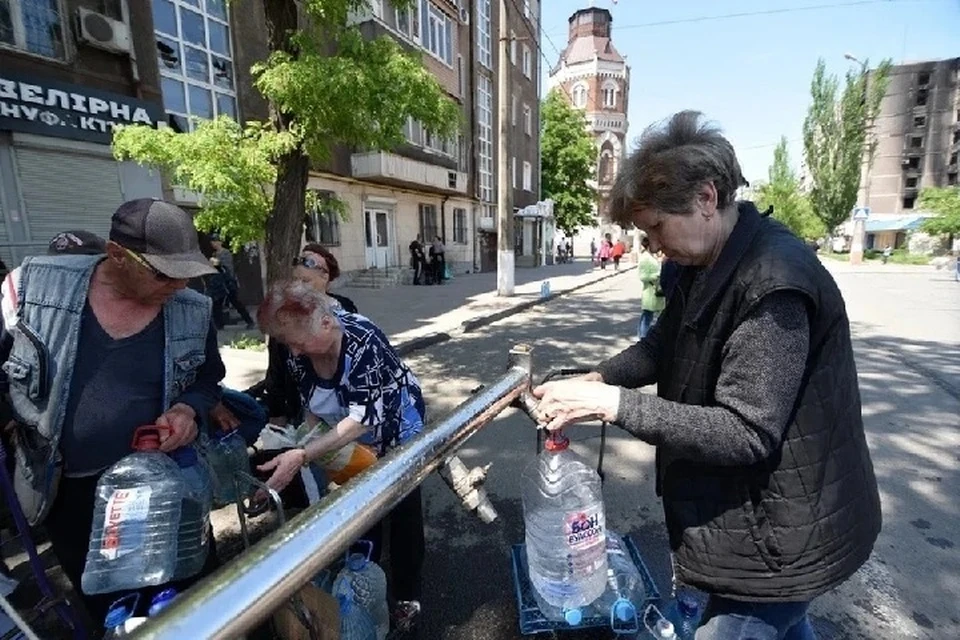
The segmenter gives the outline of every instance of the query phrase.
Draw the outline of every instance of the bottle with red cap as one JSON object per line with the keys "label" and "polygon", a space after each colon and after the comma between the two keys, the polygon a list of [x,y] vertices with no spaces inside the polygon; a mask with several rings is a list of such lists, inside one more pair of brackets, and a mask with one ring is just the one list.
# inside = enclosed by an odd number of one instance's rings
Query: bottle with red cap
{"label": "bottle with red cap", "polygon": [[583,617],[583,608],[591,604],[604,592],[607,581],[607,564],[605,518],[600,478],[595,469],[569,449],[569,440],[557,429],[546,438],[544,451],[523,471],[522,488],[526,550],[530,580],[542,609],[556,613],[572,626],[578,625]]}
{"label": "bottle with red cap", "polygon": [[107,593],[163,584],[173,579],[177,568],[178,553],[177,548],[183,502],[193,493],[178,465],[170,456],[160,452],[160,437],[164,427],[147,426],[136,429],[132,446],[134,451],[110,467],[97,482],[93,524],[85,567],[81,579],[82,591],[87,594]]}

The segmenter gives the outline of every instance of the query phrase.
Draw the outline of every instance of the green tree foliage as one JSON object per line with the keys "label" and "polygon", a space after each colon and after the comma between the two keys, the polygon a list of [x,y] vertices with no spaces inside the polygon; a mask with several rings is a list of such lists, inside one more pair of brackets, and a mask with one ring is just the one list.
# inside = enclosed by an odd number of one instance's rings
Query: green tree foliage
{"label": "green tree foliage", "polygon": [[821,58],[817,64],[811,84],[811,101],[803,127],[805,158],[813,182],[810,198],[814,213],[830,231],[847,219],[857,200],[863,162],[872,163],[877,143],[873,128],[880,104],[889,82],[890,60],[883,60],[877,68],[866,73],[859,71],[848,71],[841,93],[839,78],[826,74],[825,63]]}
{"label": "green tree foliage", "polygon": [[[361,149],[389,149],[404,141],[403,131],[409,116],[421,122],[425,128],[441,136],[452,135],[460,128],[460,108],[449,98],[434,76],[423,67],[419,54],[406,51],[389,36],[366,40],[349,17],[370,9],[370,0],[263,0],[270,56],[253,67],[256,87],[270,104],[269,122],[248,122],[242,126],[223,118],[211,123],[200,123],[191,134],[137,127],[123,127],[114,136],[115,155],[168,169],[175,182],[201,194],[204,211],[198,222],[204,228],[219,228],[239,242],[265,238],[268,281],[288,275],[292,258],[299,251],[306,209],[313,204],[306,191],[311,163],[324,162],[338,145]],[[398,0],[395,4],[412,7],[412,0]],[[242,3],[262,0],[235,1],[235,10],[242,10]]]}
{"label": "green tree foliage", "polygon": [[575,233],[578,227],[591,223],[592,208],[596,200],[596,192],[587,182],[595,177],[597,150],[593,140],[587,131],[583,112],[570,106],[557,89],[553,89],[548,94],[541,107],[541,175],[543,198],[554,200],[554,211],[557,226],[568,234]]}
{"label": "green tree foliage", "polygon": [[773,217],[782,222],[798,236],[805,239],[814,239],[824,235],[825,227],[821,220],[814,215],[808,197],[801,192],[801,183],[796,173],[791,166],[786,138],[782,137],[774,152],[774,160],[768,171],[768,182],[759,186],[757,190],[757,203],[762,211],[770,206],[774,207]]}
{"label": "green tree foliage", "polygon": [[921,191],[918,208],[937,215],[925,220],[922,226],[922,230],[932,235],[948,235],[952,238],[960,234],[960,187],[945,187],[941,188],[926,188]]}

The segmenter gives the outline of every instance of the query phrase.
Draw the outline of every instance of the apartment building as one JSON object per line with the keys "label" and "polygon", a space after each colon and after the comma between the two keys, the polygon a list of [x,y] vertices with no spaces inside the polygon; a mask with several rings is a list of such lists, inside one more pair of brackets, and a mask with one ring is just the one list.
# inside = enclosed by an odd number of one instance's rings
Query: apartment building
{"label": "apartment building", "polygon": [[919,210],[918,199],[922,188],[958,185],[958,153],[960,149],[960,57],[946,60],[919,62],[897,65],[891,69],[889,86],[881,104],[876,124],[877,148],[871,165],[864,164],[859,201],[871,207],[871,218],[867,224],[867,247],[904,244],[908,231],[917,226],[917,219],[923,212]]}

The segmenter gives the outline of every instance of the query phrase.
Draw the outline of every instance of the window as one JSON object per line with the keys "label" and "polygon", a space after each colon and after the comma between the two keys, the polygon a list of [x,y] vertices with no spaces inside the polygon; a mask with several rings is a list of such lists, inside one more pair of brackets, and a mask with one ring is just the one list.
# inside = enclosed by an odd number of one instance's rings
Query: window
{"label": "window", "polygon": [[60,11],[60,0],[0,0],[0,44],[5,44],[34,54],[52,58],[65,58],[65,52],[63,20]]}
{"label": "window", "polygon": [[467,244],[467,219],[466,210],[462,208],[453,208],[453,230],[454,242],[460,244]]}
{"label": "window", "polygon": [[929,84],[930,80],[930,72],[922,72],[918,74],[918,85],[923,86]]}
{"label": "window", "polygon": [[913,122],[915,127],[924,127],[926,124],[926,116],[915,116]]}
{"label": "window", "polygon": [[920,157],[910,157],[907,162],[907,168],[912,170],[919,169],[920,165]]}
{"label": "window", "polygon": [[465,96],[467,92],[466,89],[466,76],[464,70],[464,63],[462,55],[458,55],[457,58],[458,84],[459,93],[461,96]]}
{"label": "window", "polygon": [[923,138],[919,136],[914,136],[910,138],[910,148],[917,149],[922,148],[923,144]]}
{"label": "window", "polygon": [[523,189],[526,191],[532,191],[532,167],[530,162],[524,160],[523,165]]}
{"label": "window", "polygon": [[906,178],[905,184],[905,188],[909,189],[913,189],[917,188],[918,182],[918,178],[914,177]]}
{"label": "window", "polygon": [[927,92],[925,90],[917,92],[916,102],[916,106],[925,106],[927,103]]}
{"label": "window", "polygon": [[915,196],[904,196],[902,200],[902,208],[908,210],[914,208],[915,200],[916,200]]}
{"label": "window", "polygon": [[225,0],[206,0],[202,9],[187,0],[152,0],[153,15],[160,71],[163,102],[173,127],[181,132],[193,129],[192,118],[210,119],[220,115],[238,119],[230,29]]}
{"label": "window", "polygon": [[511,159],[511,173],[512,179],[511,177],[512,188],[515,189],[517,188],[517,163],[516,158],[514,155]]}
{"label": "window", "polygon": [[532,135],[532,111],[530,106],[526,104],[523,105],[524,130],[527,135]]}
{"label": "window", "polygon": [[339,216],[335,208],[330,205],[331,199],[335,197],[335,193],[328,191],[316,191],[317,204],[312,211],[308,211],[305,227],[305,236],[307,241],[329,246],[340,246]]}
{"label": "window", "polygon": [[518,116],[518,107],[519,101],[517,95],[511,95],[511,126],[517,126]]}
{"label": "window", "polygon": [[490,78],[481,74],[478,78],[477,85],[478,132],[479,182],[479,198],[485,202],[493,202],[494,183],[493,178],[492,117],[492,95]]}
{"label": "window", "polygon": [[492,66],[491,11],[491,0],[477,0],[477,39],[478,57],[480,64],[492,70]]}
{"label": "window", "polygon": [[419,230],[421,238],[424,243],[429,243],[439,235],[436,206],[432,204],[427,204],[421,203],[419,206]]}
{"label": "window", "polygon": [[423,136],[422,125],[417,121],[410,117],[409,116],[405,130],[405,138],[411,143],[418,146],[422,145]]}
{"label": "window", "polygon": [[603,108],[615,108],[617,105],[617,100],[618,88],[615,82],[608,82],[603,85],[602,92]]}
{"label": "window", "polygon": [[532,79],[533,75],[532,69],[533,65],[531,49],[527,44],[522,44],[522,71],[525,76]]}
{"label": "window", "polygon": [[949,156],[948,165],[957,165],[958,163],[958,152],[954,152]]}
{"label": "window", "polygon": [[510,50],[510,61],[513,65],[517,65],[517,44],[516,33],[511,30],[510,35],[509,52]]}
{"label": "window", "polygon": [[524,17],[530,20],[531,16],[531,0],[524,0],[523,9]]}
{"label": "window", "polygon": [[396,8],[396,19],[397,31],[404,36],[415,42],[420,43],[420,10],[414,7],[412,11],[410,7],[404,7],[402,8]]}
{"label": "window", "polygon": [[949,173],[947,176],[947,182],[948,186],[957,186],[958,182],[958,173]]}
{"label": "window", "polygon": [[422,38],[422,46],[433,55],[451,67],[453,63],[453,49],[452,22],[448,16],[427,0],[422,0],[422,8],[424,28]]}
{"label": "window", "polygon": [[573,87],[572,96],[574,106],[578,108],[585,108],[587,103],[587,98],[588,94],[586,84],[580,83]]}

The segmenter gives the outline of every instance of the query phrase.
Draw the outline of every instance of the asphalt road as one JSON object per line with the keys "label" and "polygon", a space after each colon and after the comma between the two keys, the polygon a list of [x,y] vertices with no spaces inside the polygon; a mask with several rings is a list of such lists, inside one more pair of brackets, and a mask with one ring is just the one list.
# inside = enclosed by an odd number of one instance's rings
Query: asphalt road
{"label": "asphalt road", "polygon": [[[838,272],[855,330],[864,414],[884,504],[884,528],[871,559],[847,584],[815,601],[812,611],[820,638],[960,638],[960,566],[955,547],[960,541],[960,519],[956,499],[960,485],[960,389],[960,287],[933,271],[919,270],[903,274]],[[520,480],[522,469],[535,457],[535,431],[527,418],[511,410],[479,432],[460,452],[467,464],[493,463],[486,487],[501,517],[489,526],[463,510],[447,487],[435,476],[424,484],[428,549],[425,576],[423,640],[510,640],[521,637],[508,550],[523,538]],[[589,366],[629,345],[635,334],[638,282],[629,275],[605,282],[407,358],[424,384],[432,417],[438,417],[463,401],[474,388],[501,375],[511,344],[533,344],[536,370],[545,373],[558,367]],[[607,446],[605,500],[609,528],[633,536],[662,592],[669,592],[670,569],[661,508],[652,488],[654,449],[612,428]],[[583,426],[570,431],[576,450],[596,461],[600,434],[597,427]],[[594,632],[563,635],[572,640],[599,640],[604,636]]]}

